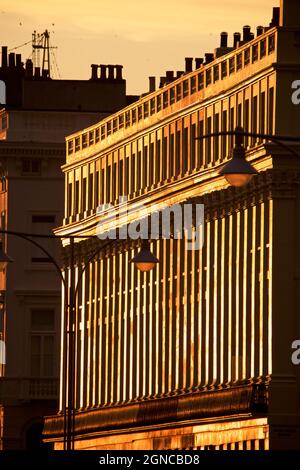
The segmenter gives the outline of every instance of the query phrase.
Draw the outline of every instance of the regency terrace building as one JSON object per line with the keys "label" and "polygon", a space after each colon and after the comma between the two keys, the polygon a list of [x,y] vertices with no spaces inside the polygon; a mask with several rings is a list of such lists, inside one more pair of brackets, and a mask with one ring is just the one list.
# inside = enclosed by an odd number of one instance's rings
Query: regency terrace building
{"label": "regency terrace building", "polygon": [[[76,339],[75,372],[74,391],[75,422],[72,431],[75,449],[270,449],[300,448],[299,369],[291,361],[291,344],[300,334],[299,310],[300,234],[300,159],[285,149],[261,139],[246,138],[247,158],[259,172],[246,187],[232,188],[218,173],[223,164],[230,160],[233,139],[227,136],[202,140],[194,138],[213,132],[232,130],[238,125],[248,131],[275,134],[300,136],[300,107],[291,103],[292,82],[300,77],[300,11],[296,0],[282,0],[269,27],[258,27],[255,38],[249,27],[244,27],[243,35],[235,34],[233,46],[228,47],[226,34],[222,33],[220,46],[213,55],[207,53],[205,62],[198,59],[194,70],[189,59],[184,75],[168,72],[159,89],[152,91],[133,104],[92,126],[67,138],[67,161],[63,168],[65,176],[65,216],[63,226],[55,230],[58,235],[93,235],[99,226],[109,226],[109,213],[97,213],[97,207],[105,203],[113,204],[119,212],[118,224],[122,226],[122,205],[117,206],[119,197],[127,194],[129,209],[141,202],[150,212],[164,205],[202,203],[205,207],[204,245],[201,250],[186,250],[186,239],[150,239],[151,251],[160,260],[149,273],[141,273],[130,261],[138,249],[138,242],[130,240],[112,242],[90,262],[82,277],[74,328]],[[64,435],[65,385],[61,377],[61,397],[59,414],[45,418],[44,439],[59,449],[63,449]],[[93,250],[101,245],[100,240],[76,239],[75,259],[77,278]],[[64,274],[67,279],[69,271],[68,242],[66,238]],[[133,212],[128,221],[138,219],[138,212]],[[62,346],[66,335],[62,333]]]}

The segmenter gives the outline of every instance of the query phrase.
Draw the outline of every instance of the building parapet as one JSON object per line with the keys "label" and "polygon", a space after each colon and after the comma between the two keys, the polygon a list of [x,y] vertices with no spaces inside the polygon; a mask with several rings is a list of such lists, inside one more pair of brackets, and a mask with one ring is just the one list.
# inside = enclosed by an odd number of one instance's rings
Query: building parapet
{"label": "building parapet", "polygon": [[124,132],[133,133],[134,125],[137,131],[145,125],[149,125],[148,119],[155,117],[160,118],[179,110],[173,106],[179,102],[184,106],[202,101],[205,97],[202,92],[207,89],[210,96],[216,94],[216,90],[220,91],[219,83],[226,79],[226,90],[231,87],[228,79],[232,77],[235,84],[239,74],[245,79],[244,73],[250,65],[258,63],[260,69],[275,62],[278,33],[277,28],[271,28],[256,38],[207,64],[200,64],[199,68],[192,72],[188,72],[156,91],[148,94],[133,104],[124,108],[120,111],[92,126],[66,137],[67,147],[67,163],[71,163],[73,157],[93,146],[102,142],[106,147],[111,144],[110,136],[125,137]]}

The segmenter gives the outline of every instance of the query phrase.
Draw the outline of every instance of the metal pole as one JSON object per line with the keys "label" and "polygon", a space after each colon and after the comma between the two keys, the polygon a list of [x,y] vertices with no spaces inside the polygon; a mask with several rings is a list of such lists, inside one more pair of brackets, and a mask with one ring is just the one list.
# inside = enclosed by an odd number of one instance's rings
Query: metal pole
{"label": "metal pole", "polygon": [[68,328],[67,332],[68,346],[68,370],[67,397],[68,395],[67,404],[67,450],[72,450],[74,445],[73,434],[73,424],[74,402],[74,370],[75,372],[74,363],[74,333],[73,329],[74,319],[74,282],[75,276],[74,253],[74,238],[70,238],[70,280],[69,291],[68,314],[68,323],[67,321]]}

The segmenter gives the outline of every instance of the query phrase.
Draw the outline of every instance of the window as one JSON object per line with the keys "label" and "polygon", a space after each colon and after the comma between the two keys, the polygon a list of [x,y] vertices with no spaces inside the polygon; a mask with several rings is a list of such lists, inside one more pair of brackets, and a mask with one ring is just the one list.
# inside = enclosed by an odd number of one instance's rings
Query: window
{"label": "window", "polygon": [[[252,131],[253,133],[257,133],[257,113],[258,109],[257,104],[257,97],[256,95],[253,99],[252,110]],[[253,146],[257,138],[252,138],[252,144]]]}
{"label": "window", "polygon": [[196,139],[195,141],[196,135],[196,124],[192,124],[191,127],[190,148],[191,146],[191,160],[190,164],[191,166],[191,170],[194,170],[196,166]]}
{"label": "window", "polygon": [[182,88],[181,83],[180,83],[176,85],[176,99],[177,101],[181,99],[182,97]]}
{"label": "window", "polygon": [[74,150],[74,145],[73,145],[74,143],[73,138],[71,141],[70,139],[67,143],[68,155],[72,154]]}
{"label": "window", "polygon": [[266,54],[266,39],[265,39],[261,41],[260,44],[260,58],[263,58]]}
{"label": "window", "polygon": [[175,101],[175,87],[174,87],[170,89],[170,104],[173,104]]}
{"label": "window", "polygon": [[188,80],[184,80],[183,85],[183,97],[184,97],[188,96],[189,92],[189,82]]}
{"label": "window", "polygon": [[185,174],[185,173],[188,169],[188,129],[186,126],[183,130],[182,139],[182,173]]}
{"label": "window", "polygon": [[[52,231],[56,224],[56,219],[55,215],[47,214],[35,214],[31,216],[31,220],[32,234],[52,235]],[[31,263],[46,263],[50,262],[49,258],[40,248],[33,246],[31,248]],[[52,255],[55,244],[54,239],[43,239],[41,242],[44,248]]]}
{"label": "window", "polygon": [[55,337],[54,310],[48,309],[35,309],[31,311],[30,348],[30,373],[32,377],[53,377],[55,372],[54,367],[55,358],[54,357],[54,341]]}
{"label": "window", "polygon": [[[204,139],[199,139],[198,142],[198,163],[197,167],[200,168],[203,164],[204,146]],[[202,120],[199,121],[198,133],[198,137],[200,137],[204,135],[204,121]]]}
{"label": "window", "polygon": [[256,44],[252,46],[252,63],[256,62],[258,59],[258,44]]}
{"label": "window", "polygon": [[176,177],[179,173],[180,171],[180,160],[181,154],[180,156],[181,142],[181,134],[180,130],[177,130],[176,133],[176,159],[175,163],[176,167],[175,173]]}
{"label": "window", "polygon": [[195,93],[196,91],[196,76],[192,76],[194,77],[191,77],[190,83],[191,89],[191,94]]}
{"label": "window", "polygon": [[204,87],[204,75],[205,74],[201,73],[199,74],[198,75],[198,90],[202,90]]}
{"label": "window", "polygon": [[[227,137],[228,136],[224,135],[222,137],[222,156],[224,159],[227,155]],[[222,132],[226,132],[227,130],[227,111],[225,110],[223,110],[222,115]]]}
{"label": "window", "polygon": [[[218,136],[214,138],[214,161],[216,161],[220,158],[219,151],[219,142],[220,138]],[[219,132],[219,113],[217,113],[215,114],[214,123],[214,132],[217,133]]]}
{"label": "window", "polygon": [[249,48],[245,50],[244,53],[244,66],[245,66],[249,65],[250,61],[250,50]]}
{"label": "window", "polygon": [[93,208],[93,203],[94,185],[94,177],[93,173],[90,173],[89,176],[89,180],[88,197],[88,210],[94,209]]}
{"label": "window", "polygon": [[218,81],[219,79],[219,65],[215,65],[217,66],[214,66],[213,70],[214,78],[214,82]]}
{"label": "window", "polygon": [[86,209],[86,204],[87,186],[87,179],[85,176],[82,181],[82,195],[81,208],[80,212],[84,212]]}
{"label": "window", "polygon": [[165,91],[163,94],[163,108],[166,108],[168,105],[168,91]]}
{"label": "window", "polygon": [[67,212],[66,216],[69,217],[72,215],[72,190],[73,186],[72,183],[68,183],[68,192],[67,199],[68,197],[67,204]]}
{"label": "window", "polygon": [[34,174],[39,175],[41,172],[41,160],[39,159],[35,159],[26,158],[22,159],[22,173],[25,174],[29,174],[33,175]]}
{"label": "window", "polygon": [[[206,162],[209,164],[211,161],[211,139],[210,137],[206,139]],[[206,132],[207,134],[211,134],[212,130],[212,119],[213,118],[209,117],[207,119],[207,127]]]}
{"label": "window", "polygon": [[260,119],[260,128],[259,130],[261,134],[265,133],[265,96],[265,92],[262,92],[260,96],[260,111],[259,115]]}
{"label": "window", "polygon": [[274,34],[270,36],[268,42],[268,52],[269,54],[273,52],[275,49],[275,36]]}
{"label": "window", "polygon": [[227,61],[223,61],[221,64],[221,77],[222,79],[226,77],[227,75]]}
{"label": "window", "polygon": [[83,134],[82,137],[82,148],[86,148],[88,144],[88,136],[87,134]]}
{"label": "window", "polygon": [[206,86],[210,85],[212,81],[212,78],[211,69],[210,69],[206,71]]}
{"label": "window", "polygon": [[233,57],[229,59],[229,74],[231,74],[235,72],[235,57]]}
{"label": "window", "polygon": [[269,103],[268,122],[268,132],[269,134],[273,134],[273,129],[274,111],[274,89],[272,86],[269,90]]}
{"label": "window", "polygon": [[143,108],[144,118],[148,117],[149,115],[149,104],[147,101],[145,104],[144,102]]}
{"label": "window", "polygon": [[239,53],[237,56],[236,61],[236,65],[237,71],[241,69],[242,69],[242,53]]}

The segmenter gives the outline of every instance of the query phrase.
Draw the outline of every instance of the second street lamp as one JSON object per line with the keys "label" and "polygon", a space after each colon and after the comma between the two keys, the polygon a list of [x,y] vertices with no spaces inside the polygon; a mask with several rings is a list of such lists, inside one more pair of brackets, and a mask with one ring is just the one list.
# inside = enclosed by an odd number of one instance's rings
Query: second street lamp
{"label": "second street lamp", "polygon": [[224,176],[227,181],[231,186],[240,187],[244,186],[249,183],[253,176],[258,174],[258,171],[246,160],[246,151],[243,145],[243,138],[245,137],[258,138],[273,142],[279,145],[291,154],[300,159],[300,154],[292,147],[285,142],[296,143],[300,143],[300,137],[266,134],[243,131],[245,130],[241,127],[236,127],[235,130],[218,132],[205,135],[196,138],[196,140],[209,139],[222,136],[235,136],[235,142],[232,151],[232,159],[223,166],[218,175]]}
{"label": "second street lamp", "polygon": [[141,246],[141,250],[139,252],[131,261],[137,268],[138,269],[143,272],[147,272],[153,269],[154,267],[159,261],[152,253],[149,248],[149,241],[147,240],[142,240]]}
{"label": "second street lamp", "polygon": [[243,139],[244,137],[242,128],[236,128],[235,143],[232,152],[232,158],[222,169],[219,174],[224,176],[228,183],[232,186],[237,187],[241,187],[249,183],[254,175],[258,174],[258,172],[246,159],[246,154],[245,149],[243,145]]}
{"label": "second street lamp", "polygon": [[[49,261],[54,265],[60,276],[64,291],[64,312],[65,318],[64,327],[65,359],[63,363],[63,385],[64,389],[63,396],[64,430],[64,450],[74,450],[75,412],[75,383],[74,381],[76,372],[75,357],[75,346],[76,340],[74,327],[77,317],[77,303],[79,288],[83,277],[83,273],[99,253],[114,242],[118,242],[119,240],[110,240],[97,248],[87,261],[82,268],[75,286],[75,269],[74,246],[74,239],[84,239],[97,238],[93,235],[82,236],[78,235],[74,236],[63,236],[22,233],[13,231],[0,230],[0,234],[13,235],[25,240],[39,248],[43,253],[47,255]],[[60,266],[53,256],[38,242],[33,238],[52,239],[69,239],[70,249],[70,279],[69,284],[63,275]],[[138,269],[145,272],[150,271],[160,261],[151,253],[148,240],[142,240],[142,247],[139,253],[131,260]],[[8,263],[13,261],[2,249],[2,243],[0,243],[0,269],[4,269]],[[68,382],[68,387],[65,386]]]}

